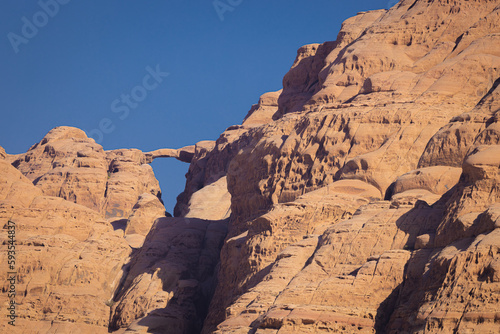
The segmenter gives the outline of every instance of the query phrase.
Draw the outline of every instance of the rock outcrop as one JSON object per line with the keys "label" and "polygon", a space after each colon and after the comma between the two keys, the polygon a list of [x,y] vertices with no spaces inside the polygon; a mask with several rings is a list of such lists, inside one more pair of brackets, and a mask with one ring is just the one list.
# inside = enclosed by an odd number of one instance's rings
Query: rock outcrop
{"label": "rock outcrop", "polygon": [[216,276],[215,267],[219,258],[219,253],[226,234],[227,223],[223,221],[208,221],[190,218],[163,218],[156,220],[142,247],[132,256],[125,281],[117,291],[115,298],[116,302],[112,308],[110,329],[128,328],[127,333],[191,333],[200,332],[213,291],[213,282]]}
{"label": "rock outcrop", "polygon": [[[12,327],[4,321],[0,322],[0,331],[16,333],[108,333],[109,329],[138,328],[156,328],[142,317],[158,312],[169,317],[170,321],[163,321],[164,326],[174,326],[178,333],[200,330],[214,289],[215,271],[221,246],[226,234],[227,221],[219,217],[209,220],[166,217],[159,185],[149,164],[154,158],[173,157],[186,162],[192,159],[194,147],[188,147],[177,150],[163,149],[147,153],[134,149],[105,151],[81,130],[68,127],[59,127],[52,130],[26,153],[13,156],[0,149],[0,223],[3,228],[0,258],[5,265],[8,259],[8,226],[15,223],[16,257],[16,296],[11,299],[6,292],[11,291],[8,280],[3,282],[0,303],[5,306],[11,300],[16,300],[16,326]],[[225,214],[230,208],[226,202]]]}
{"label": "rock outcrop", "polygon": [[[218,171],[227,173],[232,212],[228,235],[221,253],[219,283],[204,328],[204,333],[241,333],[396,332],[404,327],[408,332],[459,331],[495,332],[499,330],[498,315],[492,311],[500,292],[496,283],[480,277],[490,277],[496,259],[497,246],[489,235],[497,232],[491,220],[484,222],[498,200],[498,100],[500,9],[498,1],[417,1],[400,1],[392,10],[361,13],[344,23],[336,41],[306,46],[300,49],[289,73],[285,77],[272,123],[229,128],[217,142],[222,144],[228,135],[233,156],[221,158],[221,150],[217,148],[203,155],[205,161],[228,161]],[[190,171],[187,181],[216,173],[213,166]],[[483,257],[485,261],[465,268],[452,261],[471,261],[477,256]],[[450,293],[457,298],[464,298],[463,307],[454,306]],[[258,112],[264,104],[262,99],[251,111]],[[455,284],[462,286],[460,291],[450,291]],[[466,280],[471,289],[466,289],[459,279]],[[233,139],[233,131],[239,131],[239,138]],[[466,271],[456,274],[457,266]],[[472,289],[478,293],[465,296]],[[485,304],[483,313],[480,298]]]}
{"label": "rock outcrop", "polygon": [[[12,156],[0,148],[0,222],[15,221],[19,228],[19,322],[22,333],[29,333],[36,322],[39,332],[75,332],[160,333],[273,334],[296,333],[499,333],[500,325],[500,2],[496,0],[402,0],[389,10],[363,12],[345,21],[335,41],[301,47],[279,91],[263,94],[256,105],[252,106],[242,124],[229,127],[216,141],[205,141],[180,149],[161,149],[146,153],[134,149],[105,151],[79,129],[59,127],[24,154]],[[173,217],[167,217],[161,202],[159,186],[148,163],[158,157],[172,157],[190,163],[184,192],[179,195]],[[6,239],[3,235],[0,259],[5,262]]]}
{"label": "rock outcrop", "polygon": [[[97,212],[86,207],[57,197],[46,196],[14,167],[5,160],[0,160],[0,220],[3,227],[1,251],[0,258],[3,264],[7,264],[7,231],[8,221],[15,222],[15,238],[16,242],[15,269],[17,279],[16,290],[17,313],[16,327],[9,326],[6,321],[0,322],[0,331],[18,333],[48,333],[52,332],[79,333],[83,332],[106,333],[110,310],[109,303],[122,275],[122,267],[127,261],[130,252],[130,248],[119,232],[113,230],[112,226]],[[8,300],[7,291],[7,282],[3,282],[3,292],[0,296],[0,303],[4,306]],[[6,265],[2,271],[6,278]]]}
{"label": "rock outcrop", "polygon": [[273,120],[273,116],[277,113],[278,109],[278,100],[281,94],[282,94],[282,90],[275,92],[270,92],[262,95],[260,98],[258,103],[252,106],[247,115],[243,121],[242,125],[247,126],[257,126],[269,123]]}
{"label": "rock outcrop", "polygon": [[60,197],[102,213],[108,218],[115,217],[128,217],[139,196],[144,193],[150,193],[159,197],[161,194],[158,182],[155,178],[151,167],[145,163],[147,158],[141,151],[134,149],[128,149],[109,151],[105,151],[82,131],[78,129],[67,127],[59,127],[52,130],[38,143],[29,149],[27,153],[11,157],[12,165],[17,168],[38,188],[42,190],[45,195]]}

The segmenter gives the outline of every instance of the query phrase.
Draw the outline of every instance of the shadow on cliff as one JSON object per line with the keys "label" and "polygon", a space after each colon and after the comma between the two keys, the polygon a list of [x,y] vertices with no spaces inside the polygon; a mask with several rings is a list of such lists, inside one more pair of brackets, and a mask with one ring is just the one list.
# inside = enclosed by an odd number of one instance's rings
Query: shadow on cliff
{"label": "shadow on cliff", "polygon": [[[397,219],[396,224],[399,230],[407,233],[408,237],[403,249],[411,252],[410,258],[405,265],[402,281],[380,305],[377,311],[374,328],[378,334],[388,333],[396,327],[403,332],[409,331],[408,327],[402,328],[410,323],[414,326],[418,324],[416,315],[425,298],[425,293],[423,286],[429,283],[424,281],[429,274],[423,275],[431,258],[442,248],[437,249],[433,247],[433,238],[445,214],[446,205],[458,187],[454,186],[437,201],[431,205],[418,199],[412,209]],[[417,236],[428,235],[429,239],[428,244],[417,244]],[[444,280],[444,276],[431,282],[433,289],[437,290]]]}
{"label": "shadow on cliff", "polygon": [[401,288],[401,284],[399,284],[391,293],[380,305],[377,310],[374,327],[375,329],[375,333],[380,334],[386,333],[386,328],[393,313],[397,303]]}
{"label": "shadow on cliff", "polygon": [[124,267],[123,277],[111,303],[109,333],[122,328],[128,328],[133,331],[139,328],[142,332],[146,327],[148,333],[194,334],[200,333],[215,289],[220,250],[227,232],[227,220],[209,221],[192,218],[158,218],[146,238],[142,247],[133,250],[130,260]]}

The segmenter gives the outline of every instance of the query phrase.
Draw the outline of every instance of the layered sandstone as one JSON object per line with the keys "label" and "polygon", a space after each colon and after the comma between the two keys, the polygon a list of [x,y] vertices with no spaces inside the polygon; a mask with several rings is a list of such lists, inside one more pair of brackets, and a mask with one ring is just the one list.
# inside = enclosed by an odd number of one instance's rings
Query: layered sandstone
{"label": "layered sandstone", "polygon": [[214,269],[218,261],[220,248],[225,237],[227,223],[223,221],[209,221],[191,218],[163,218],[156,220],[142,247],[134,254],[126,269],[127,275],[120,288],[116,290],[115,302],[111,309],[110,329],[128,328],[127,333],[191,333],[200,332],[213,291],[213,283],[216,273]]}
{"label": "layered sandstone", "polygon": [[[229,127],[216,141],[205,141],[178,150],[162,149],[146,153],[134,149],[105,151],[77,128],[56,128],[26,153],[12,157],[0,148],[0,218],[3,225],[9,218],[19,223],[20,257],[19,280],[24,295],[21,299],[19,324],[25,333],[37,322],[41,332],[103,332],[108,329],[136,333],[347,333],[500,333],[500,191],[500,2],[496,0],[402,0],[390,10],[363,12],[345,21],[335,41],[301,47],[279,91],[264,94],[250,110],[242,124]],[[148,163],[159,157],[173,157],[190,163],[184,192],[179,195],[174,217],[164,217],[158,184]]]}
{"label": "layered sandstone", "polygon": [[[149,164],[154,158],[173,157],[186,162],[192,159],[194,147],[188,147],[177,150],[162,149],[146,153],[133,149],[105,151],[81,130],[68,127],[59,127],[52,130],[26,153],[13,156],[0,149],[0,221],[5,233],[0,238],[2,263],[7,263],[8,233],[9,220],[15,224],[16,234],[16,327],[9,326],[2,320],[0,331],[19,333],[108,333],[109,329],[126,328],[145,316],[160,311],[175,319],[165,323],[179,328],[178,333],[200,329],[213,292],[214,270],[219,258],[219,251],[226,233],[227,221],[217,217],[212,220],[167,218],[158,183]],[[9,283],[4,281],[0,303],[6,306],[9,300],[7,294]],[[152,261],[152,253],[157,255],[156,261]],[[201,319],[192,324],[192,317]],[[206,303],[205,307],[199,307],[200,302]],[[139,324],[145,328],[143,319]],[[226,203],[225,216],[229,207]]]}
{"label": "layered sandstone", "polygon": [[[336,41],[306,46],[300,49],[289,73],[285,77],[272,123],[230,128],[203,159],[221,161],[220,142],[233,131],[240,131],[239,139],[229,141],[229,145],[239,148],[219,171],[227,171],[232,213],[228,236],[221,253],[220,281],[205,324],[204,333],[241,333],[396,332],[402,328],[409,332],[451,332],[455,331],[496,332],[500,329],[494,307],[500,292],[494,279],[498,245],[494,242],[495,220],[483,218],[492,216],[498,201],[498,101],[500,9],[498,1],[418,1],[402,1],[390,10],[361,13],[344,23]],[[214,174],[213,166],[201,171],[191,170],[187,182],[204,173]],[[263,107],[262,99],[252,109],[247,119]],[[480,263],[466,265],[476,257],[483,257]],[[354,192],[370,188],[360,197]]]}
{"label": "layered sandstone", "polygon": [[[123,238],[99,213],[84,206],[56,197],[46,196],[24,176],[5,160],[0,160],[0,181],[1,185],[0,220],[3,227],[1,261],[7,263],[7,237],[6,227],[9,220],[15,223],[17,286],[16,284],[17,319],[15,328],[9,328],[4,320],[0,324],[1,331],[19,333],[40,333],[59,332],[72,333],[89,332],[106,333],[110,309],[108,304],[120,280],[122,269],[130,253],[130,248]],[[7,294],[1,293],[1,304],[6,306]],[[7,282],[3,282],[3,292],[7,291]]]}

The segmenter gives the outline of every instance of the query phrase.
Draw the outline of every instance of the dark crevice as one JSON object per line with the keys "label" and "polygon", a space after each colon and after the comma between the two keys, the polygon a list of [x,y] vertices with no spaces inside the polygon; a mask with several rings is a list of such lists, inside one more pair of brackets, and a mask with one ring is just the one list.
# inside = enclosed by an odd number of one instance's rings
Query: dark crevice
{"label": "dark crevice", "polygon": [[413,4],[408,8],[408,12],[410,10],[417,4],[418,0],[415,0]]}
{"label": "dark crevice", "polygon": [[375,329],[375,333],[380,334],[387,333],[386,328],[396,307],[399,295],[400,290],[403,283],[399,284],[391,293],[380,305],[377,310],[377,313],[375,317],[375,323],[374,327]]}
{"label": "dark crevice", "polygon": [[462,39],[464,35],[465,34],[462,34],[456,39],[454,49],[453,47],[452,54],[455,51]]}
{"label": "dark crevice", "polygon": [[387,201],[391,199],[394,193],[395,182],[393,182],[387,189],[385,193],[384,200],[388,200]]}
{"label": "dark crevice", "polygon": [[489,96],[495,91],[500,84],[500,77],[498,78],[497,78],[490,89],[482,98],[478,103],[477,106],[479,107],[483,105],[486,101]]}

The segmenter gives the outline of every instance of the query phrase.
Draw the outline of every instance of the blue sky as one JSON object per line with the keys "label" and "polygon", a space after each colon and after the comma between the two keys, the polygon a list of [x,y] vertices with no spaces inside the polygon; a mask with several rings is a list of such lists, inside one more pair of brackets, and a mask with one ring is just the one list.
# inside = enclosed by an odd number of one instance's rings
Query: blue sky
{"label": "blue sky", "polygon": [[[64,125],[78,127],[92,134],[106,150],[120,148],[136,148],[147,151],[163,148],[176,148],[193,144],[201,140],[214,140],[229,126],[240,123],[250,108],[264,92],[280,90],[283,77],[291,65],[300,45],[335,40],[342,21],[360,11],[385,8],[396,2],[392,0],[331,1],[325,0],[216,0],[173,1],[85,0],[5,0],[0,2],[0,93],[2,120],[0,124],[0,145],[10,154],[23,153],[54,127]],[[188,165],[173,159],[158,159],[152,165],[160,182],[167,211],[172,212],[176,197],[183,189]]]}

